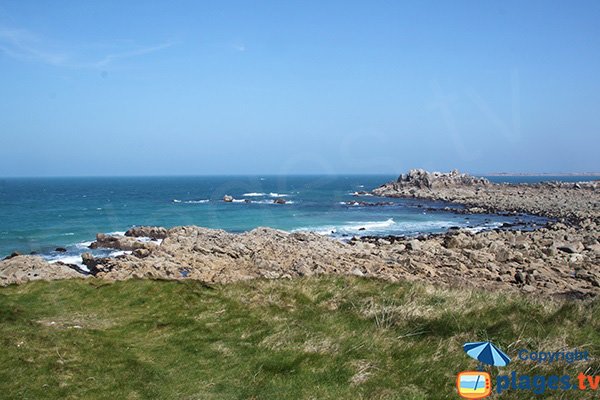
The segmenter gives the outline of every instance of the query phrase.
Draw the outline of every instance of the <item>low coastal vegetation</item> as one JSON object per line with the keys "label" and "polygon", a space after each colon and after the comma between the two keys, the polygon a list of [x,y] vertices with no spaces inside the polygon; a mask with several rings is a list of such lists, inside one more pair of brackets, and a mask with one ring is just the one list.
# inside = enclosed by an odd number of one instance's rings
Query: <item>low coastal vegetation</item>
{"label": "low coastal vegetation", "polygon": [[[0,289],[0,365],[0,397],[19,399],[61,398],[132,399],[457,399],[454,382],[457,372],[476,368],[477,363],[462,352],[462,343],[490,339],[515,359],[518,349],[553,351],[585,347],[592,356],[588,362],[540,364],[516,360],[500,372],[504,374],[567,374],[574,377],[580,372],[599,375],[600,365],[595,356],[600,354],[600,305],[597,301],[544,301],[518,293],[437,288],[423,283],[395,283],[359,277],[322,276],[271,280],[260,279],[210,286],[194,281],[131,280],[113,283],[98,279],[29,282]],[[539,398],[592,398],[592,392],[547,392]],[[500,396],[504,399],[532,398],[529,393],[508,390]]]}

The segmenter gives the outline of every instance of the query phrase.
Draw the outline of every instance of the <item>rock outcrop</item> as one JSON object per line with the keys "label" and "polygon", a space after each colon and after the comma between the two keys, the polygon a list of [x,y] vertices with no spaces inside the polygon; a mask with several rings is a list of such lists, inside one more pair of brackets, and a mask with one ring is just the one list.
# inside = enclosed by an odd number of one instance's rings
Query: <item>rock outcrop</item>
{"label": "rock outcrop", "polygon": [[40,280],[50,280],[61,279],[80,278],[85,276],[66,265],[59,263],[55,263],[51,264],[47,262],[40,257],[34,256],[27,256],[19,255],[0,261],[0,286],[4,286],[12,284],[21,284],[29,281]]}
{"label": "rock outcrop", "polygon": [[161,244],[143,257],[134,254],[123,256],[117,259],[104,259],[102,265],[96,265],[98,277],[117,280],[142,277],[172,279],[197,279],[207,282],[229,282],[260,277],[274,278],[349,271],[360,249],[313,233],[290,233],[268,228],[258,228],[246,233],[238,234],[192,226],[172,228]]}
{"label": "rock outcrop", "polygon": [[290,233],[268,228],[259,228],[240,234],[191,226],[170,229],[162,243],[151,250],[143,249],[115,258],[96,259],[86,263],[97,277],[110,280],[121,280],[134,278],[173,279],[195,279],[210,283],[222,283],[257,278],[285,278],[323,274],[352,274],[394,281],[403,280],[417,280],[451,286],[471,286],[496,290],[523,291],[546,295],[558,295],[581,298],[600,294],[600,244],[596,236],[589,234],[597,231],[597,225],[590,225],[590,231],[555,223],[532,232],[499,230],[477,233],[466,230],[453,230],[446,234],[433,234],[416,238],[392,237],[374,237],[354,238],[345,243],[313,233]]}
{"label": "rock outcrop", "polygon": [[104,248],[109,248],[127,251],[132,251],[138,249],[151,249],[157,245],[155,243],[147,242],[142,242],[135,237],[115,235],[109,235],[101,233],[96,234],[96,241],[91,243],[90,247],[91,249]]}
{"label": "rock outcrop", "polygon": [[549,182],[533,184],[494,184],[485,179],[474,177],[454,171],[446,174],[412,169],[408,174],[400,176],[397,181],[387,183],[373,190],[374,195],[385,197],[398,197],[445,201],[464,205],[468,213],[526,213],[564,220],[570,223],[577,223],[587,220],[599,222],[600,214],[600,181],[574,183],[560,182]]}
{"label": "rock outcrop", "polygon": [[459,171],[454,169],[451,173],[429,172],[422,169],[412,169],[407,174],[403,174],[396,180],[397,187],[402,188],[436,189],[452,187],[473,187],[490,185],[490,182],[484,178],[479,178],[466,174],[457,172]]}
{"label": "rock outcrop", "polygon": [[143,226],[138,227],[134,227],[126,231],[125,236],[130,237],[147,237],[155,240],[160,239],[166,238],[167,234],[167,229],[161,227]]}

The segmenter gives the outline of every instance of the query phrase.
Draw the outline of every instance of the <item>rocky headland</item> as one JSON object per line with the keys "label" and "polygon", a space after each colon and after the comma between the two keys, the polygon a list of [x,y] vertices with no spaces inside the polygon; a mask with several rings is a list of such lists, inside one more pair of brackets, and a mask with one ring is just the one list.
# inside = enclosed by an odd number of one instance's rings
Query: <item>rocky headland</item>
{"label": "rocky headland", "polygon": [[600,215],[600,181],[570,183],[564,182],[548,182],[532,184],[495,184],[485,179],[461,173],[455,170],[449,173],[428,172],[418,168],[400,176],[396,181],[387,183],[371,191],[375,196],[413,198],[444,201],[464,205],[469,213],[522,213],[538,215],[558,219],[573,225],[579,225],[583,222],[598,222]]}
{"label": "rocky headland", "polygon": [[[499,229],[475,233],[467,230],[451,229],[448,233],[406,237],[356,237],[344,242],[312,233],[290,233],[268,228],[259,228],[239,234],[193,226],[176,227],[171,229],[156,227],[138,227],[130,229],[124,236],[98,235],[91,247],[104,247],[123,250],[126,254],[111,258],[95,258],[89,253],[82,255],[83,261],[92,275],[105,280],[122,280],[134,278],[169,279],[194,279],[209,283],[223,283],[256,278],[286,278],[324,274],[347,274],[391,280],[422,281],[440,285],[474,287],[492,290],[520,291],[536,295],[581,298],[596,297],[600,292],[600,245],[598,232],[600,211],[600,198],[597,182],[581,183],[549,183],[530,185],[499,185],[455,171],[447,174],[413,170],[397,179],[373,190],[375,196],[417,198],[427,200],[442,200],[460,205],[467,213],[500,212],[537,214],[555,219],[545,227],[533,231],[503,230]],[[35,279],[59,279],[85,276],[75,268],[58,263],[50,264],[35,256],[19,256],[0,262],[0,286]]]}

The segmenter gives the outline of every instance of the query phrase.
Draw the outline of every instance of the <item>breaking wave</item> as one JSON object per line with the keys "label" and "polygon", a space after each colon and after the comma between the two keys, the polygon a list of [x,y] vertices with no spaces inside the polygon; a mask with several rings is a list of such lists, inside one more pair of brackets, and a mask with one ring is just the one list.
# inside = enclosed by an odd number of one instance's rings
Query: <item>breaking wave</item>
{"label": "breaking wave", "polygon": [[195,200],[183,200],[175,199],[174,198],[173,203],[193,204],[200,204],[207,203],[211,200],[207,199]]}

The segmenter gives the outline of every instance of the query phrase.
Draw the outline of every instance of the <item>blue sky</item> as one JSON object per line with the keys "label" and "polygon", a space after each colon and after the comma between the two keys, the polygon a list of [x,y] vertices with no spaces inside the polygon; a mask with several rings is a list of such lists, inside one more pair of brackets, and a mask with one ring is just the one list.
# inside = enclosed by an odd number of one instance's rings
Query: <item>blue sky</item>
{"label": "blue sky", "polygon": [[456,168],[477,173],[508,171],[537,172],[600,171],[600,2],[506,1],[401,2],[303,1],[202,2],[22,1],[0,1],[0,176],[94,175],[352,173],[399,173],[411,167],[445,170]]}

